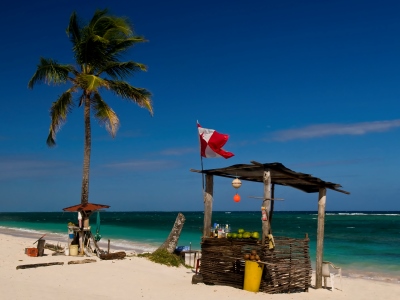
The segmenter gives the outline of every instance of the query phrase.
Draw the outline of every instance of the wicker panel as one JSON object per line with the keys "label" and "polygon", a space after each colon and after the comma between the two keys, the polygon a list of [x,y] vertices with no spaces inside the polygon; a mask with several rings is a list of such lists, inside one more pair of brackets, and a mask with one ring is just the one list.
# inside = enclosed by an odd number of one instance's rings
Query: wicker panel
{"label": "wicker panel", "polygon": [[243,288],[244,272],[244,263],[240,261],[242,257],[242,249],[258,245],[256,240],[242,239],[231,240],[227,239],[204,238],[202,244],[201,273],[203,277],[203,282],[206,284],[210,284],[231,286],[237,288]]}
{"label": "wicker panel", "polygon": [[248,252],[249,249],[257,249],[261,256],[261,260],[266,263],[262,277],[260,287],[260,291],[267,293],[286,293],[302,291],[307,291],[311,283],[311,263],[309,253],[309,239],[297,239],[282,237],[274,237],[275,243],[275,250],[270,250],[254,240],[244,239],[233,239],[235,240],[206,238],[202,242],[202,252],[201,273],[203,277],[203,282],[207,284],[224,285],[239,288],[243,288],[244,270],[243,252]]}
{"label": "wicker panel", "polygon": [[263,278],[259,290],[268,293],[286,293],[302,291],[307,291],[311,283],[311,276],[312,272],[311,267],[311,263],[309,253],[309,239],[297,239],[282,237],[274,237],[276,248],[272,250],[265,248],[262,260],[268,263],[263,274]]}

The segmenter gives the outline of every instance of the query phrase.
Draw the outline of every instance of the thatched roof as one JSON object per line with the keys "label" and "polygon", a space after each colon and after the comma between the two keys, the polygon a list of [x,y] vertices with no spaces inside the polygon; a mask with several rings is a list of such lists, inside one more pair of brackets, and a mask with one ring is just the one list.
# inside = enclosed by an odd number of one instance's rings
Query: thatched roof
{"label": "thatched roof", "polygon": [[262,164],[251,160],[251,164],[238,164],[223,168],[204,170],[197,170],[191,169],[192,172],[195,172],[230,178],[238,178],[241,180],[257,182],[263,182],[263,177],[264,171],[269,170],[271,175],[271,183],[274,184],[293,187],[308,193],[314,193],[319,192],[320,187],[329,189],[346,194],[350,194],[349,192],[339,189],[339,188],[343,187],[339,184],[324,181],[316,177],[311,176],[311,175],[293,171],[287,168],[281,163],[266,163]]}

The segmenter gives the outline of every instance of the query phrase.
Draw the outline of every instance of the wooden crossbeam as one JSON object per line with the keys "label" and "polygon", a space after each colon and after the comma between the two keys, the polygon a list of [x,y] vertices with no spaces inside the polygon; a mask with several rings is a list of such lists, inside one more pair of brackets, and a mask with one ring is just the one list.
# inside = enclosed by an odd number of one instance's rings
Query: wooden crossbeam
{"label": "wooden crossbeam", "polygon": [[252,196],[248,196],[248,198],[261,199],[265,200],[280,201],[284,201],[284,199],[282,198],[268,198],[260,197]]}

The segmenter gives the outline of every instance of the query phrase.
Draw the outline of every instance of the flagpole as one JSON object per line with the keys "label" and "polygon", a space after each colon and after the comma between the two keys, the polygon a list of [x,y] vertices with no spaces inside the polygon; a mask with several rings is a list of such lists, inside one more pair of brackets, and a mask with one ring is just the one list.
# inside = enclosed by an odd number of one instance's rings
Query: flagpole
{"label": "flagpole", "polygon": [[202,182],[203,194],[205,189],[204,175],[203,170],[204,170],[203,167],[203,158],[200,153],[201,163],[202,178]]}
{"label": "flagpole", "polygon": [[197,120],[197,126],[199,145],[201,165],[202,177],[202,182],[203,198],[204,196],[205,185],[204,180],[205,182],[204,178],[204,176],[203,169],[204,171],[203,164],[203,158],[201,152],[201,140],[198,129],[199,128],[199,124]]}
{"label": "flagpole", "polygon": [[205,183],[204,175],[203,170],[204,170],[203,165],[203,158],[201,152],[201,138],[199,132],[199,124],[197,120],[198,142],[199,140],[199,149],[201,165],[202,177],[202,195],[204,200]]}

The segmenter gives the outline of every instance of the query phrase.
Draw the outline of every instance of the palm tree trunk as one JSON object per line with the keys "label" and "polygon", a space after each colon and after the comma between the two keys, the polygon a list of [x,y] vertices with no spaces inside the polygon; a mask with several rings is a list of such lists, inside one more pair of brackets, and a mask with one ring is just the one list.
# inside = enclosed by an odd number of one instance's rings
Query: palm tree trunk
{"label": "palm tree trunk", "polygon": [[91,134],[90,111],[90,96],[87,94],[85,99],[84,116],[85,131],[84,150],[83,173],[82,183],[81,198],[81,204],[88,203],[89,193],[89,171],[90,165],[91,143]]}
{"label": "palm tree trunk", "polygon": [[175,222],[173,227],[168,237],[165,241],[158,249],[166,249],[169,253],[173,253],[177,246],[180,235],[185,221],[185,217],[182,213],[178,213],[178,215]]}

